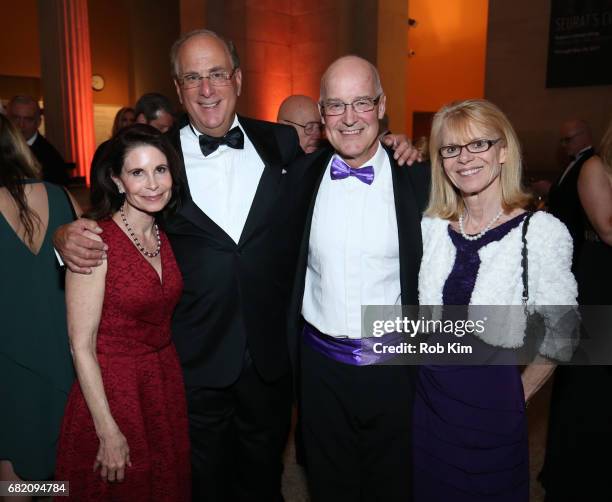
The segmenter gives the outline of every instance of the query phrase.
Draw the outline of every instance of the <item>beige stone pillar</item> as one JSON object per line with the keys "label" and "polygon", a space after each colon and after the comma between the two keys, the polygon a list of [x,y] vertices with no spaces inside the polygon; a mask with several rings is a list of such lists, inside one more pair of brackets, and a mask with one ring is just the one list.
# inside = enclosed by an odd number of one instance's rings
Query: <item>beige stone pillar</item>
{"label": "beige stone pillar", "polygon": [[206,20],[207,0],[180,0],[180,27],[181,35],[197,29],[206,28]]}
{"label": "beige stone pillar", "polygon": [[38,0],[40,35],[42,87],[45,110],[46,135],[64,156],[66,161],[76,163],[75,175],[88,177],[90,163],[95,148],[91,65],[87,0]]}
{"label": "beige stone pillar", "polygon": [[407,36],[408,0],[380,0],[378,4],[378,23],[377,66],[379,70],[384,90],[387,97],[387,114],[389,118],[389,126],[393,133],[406,133],[406,90],[407,58]]}
{"label": "beige stone pillar", "polygon": [[126,3],[129,22],[128,27],[129,35],[130,73],[130,100],[133,104],[145,93],[158,92],[179,103],[171,76],[169,56],[170,49],[175,40],[180,36],[180,6],[177,2],[167,1],[131,0]]}

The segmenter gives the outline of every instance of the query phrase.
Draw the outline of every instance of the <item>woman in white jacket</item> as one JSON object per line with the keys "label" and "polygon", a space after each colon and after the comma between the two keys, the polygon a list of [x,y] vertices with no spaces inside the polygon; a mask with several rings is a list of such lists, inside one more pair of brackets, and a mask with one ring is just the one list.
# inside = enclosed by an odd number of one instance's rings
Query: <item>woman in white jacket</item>
{"label": "woman in white jacket", "polygon": [[[420,305],[517,305],[520,311],[523,296],[522,233],[529,197],[521,187],[521,162],[520,147],[513,128],[501,110],[485,100],[469,100],[444,106],[434,117],[430,141],[432,187],[429,206],[422,223],[423,256],[419,279]],[[414,481],[416,501],[443,500],[464,501],[527,502],[529,497],[529,477],[525,404],[555,369],[553,362],[538,355],[538,361],[529,365],[521,375],[517,366],[425,366],[420,367],[414,416]],[[576,305],[577,284],[571,272],[572,241],[565,225],[546,213],[537,213],[530,218],[526,238],[529,305]],[[515,319],[505,329],[486,330],[481,336],[483,342],[493,347],[516,348],[523,344],[525,319]],[[571,355],[571,349],[554,339],[554,321],[545,321],[547,332],[539,353],[561,359]]]}

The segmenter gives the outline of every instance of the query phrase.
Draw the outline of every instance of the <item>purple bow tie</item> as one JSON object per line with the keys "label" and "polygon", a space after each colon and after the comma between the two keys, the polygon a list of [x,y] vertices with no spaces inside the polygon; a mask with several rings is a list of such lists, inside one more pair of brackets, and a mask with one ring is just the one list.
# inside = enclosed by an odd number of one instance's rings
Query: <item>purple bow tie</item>
{"label": "purple bow tie", "polygon": [[373,166],[366,166],[357,169],[351,167],[336,156],[332,161],[330,172],[332,180],[344,179],[352,175],[364,183],[371,185],[374,178],[374,170]]}

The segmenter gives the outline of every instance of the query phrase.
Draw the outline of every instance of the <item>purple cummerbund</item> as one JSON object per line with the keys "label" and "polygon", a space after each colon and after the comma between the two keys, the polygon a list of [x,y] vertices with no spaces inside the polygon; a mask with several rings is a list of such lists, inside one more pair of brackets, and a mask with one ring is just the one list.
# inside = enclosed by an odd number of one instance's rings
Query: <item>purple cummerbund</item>
{"label": "purple cummerbund", "polygon": [[372,337],[359,339],[347,338],[337,338],[322,333],[316,328],[307,322],[305,322],[302,334],[303,342],[311,348],[333,360],[341,363],[359,366],[378,364],[383,363],[397,357],[397,354],[384,352],[378,353],[374,351],[374,344],[380,344],[384,346],[400,345],[403,336],[398,333],[389,333],[379,337]]}

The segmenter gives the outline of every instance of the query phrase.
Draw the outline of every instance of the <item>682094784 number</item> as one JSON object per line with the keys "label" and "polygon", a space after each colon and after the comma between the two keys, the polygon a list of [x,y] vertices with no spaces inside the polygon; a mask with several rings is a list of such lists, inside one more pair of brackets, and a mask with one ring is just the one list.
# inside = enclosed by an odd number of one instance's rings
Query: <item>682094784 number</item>
{"label": "682094784 number", "polygon": [[0,496],[10,497],[13,496],[40,496],[44,497],[55,496],[69,496],[69,484],[67,481],[35,482],[27,482],[21,481],[17,482],[11,481],[0,481]]}

